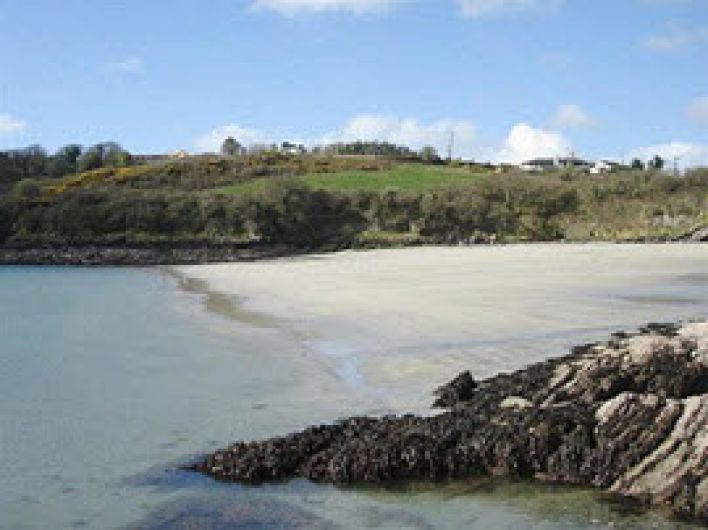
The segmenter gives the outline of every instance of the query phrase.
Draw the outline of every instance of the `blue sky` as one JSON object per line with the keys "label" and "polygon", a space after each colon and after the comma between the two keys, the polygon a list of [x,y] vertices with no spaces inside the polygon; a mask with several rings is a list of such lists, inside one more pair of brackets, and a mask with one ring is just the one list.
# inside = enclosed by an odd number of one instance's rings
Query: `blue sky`
{"label": "blue sky", "polygon": [[225,135],[234,135],[245,143],[298,140],[310,143],[361,138],[397,141],[419,147],[429,142],[443,149],[451,130],[456,132],[456,154],[478,159],[515,160],[534,155],[576,153],[588,156],[682,156],[687,164],[708,163],[708,0],[208,0],[0,0],[0,149],[39,143],[53,149],[67,142],[93,143],[111,138],[135,152],[199,151],[214,149]]}

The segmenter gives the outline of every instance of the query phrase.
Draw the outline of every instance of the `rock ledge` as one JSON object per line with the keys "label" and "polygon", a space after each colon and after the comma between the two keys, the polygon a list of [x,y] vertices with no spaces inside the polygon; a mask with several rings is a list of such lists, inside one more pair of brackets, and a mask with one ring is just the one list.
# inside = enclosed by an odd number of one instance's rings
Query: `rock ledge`
{"label": "rock ledge", "polygon": [[221,480],[253,484],[302,477],[326,483],[377,483],[406,480],[445,480],[494,475],[597,487],[615,495],[637,500],[647,505],[666,508],[675,516],[708,522],[708,322],[684,324],[650,324],[633,333],[617,332],[606,342],[576,347],[566,356],[478,382],[467,371],[436,391],[436,406],[446,409],[439,415],[426,418],[411,416],[375,418],[353,417],[335,424],[311,427],[299,433],[260,442],[238,443],[209,455],[191,468]]}

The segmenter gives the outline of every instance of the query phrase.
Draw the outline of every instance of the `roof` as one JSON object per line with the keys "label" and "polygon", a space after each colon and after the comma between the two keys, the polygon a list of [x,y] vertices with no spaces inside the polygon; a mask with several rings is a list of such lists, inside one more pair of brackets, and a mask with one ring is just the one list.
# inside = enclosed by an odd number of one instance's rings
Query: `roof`
{"label": "roof", "polygon": [[536,158],[523,162],[522,165],[555,165],[556,161],[552,158]]}
{"label": "roof", "polygon": [[578,165],[583,164],[590,164],[590,162],[586,160],[580,158],[574,157],[562,157],[558,159],[559,163],[566,163],[566,164],[570,163]]}

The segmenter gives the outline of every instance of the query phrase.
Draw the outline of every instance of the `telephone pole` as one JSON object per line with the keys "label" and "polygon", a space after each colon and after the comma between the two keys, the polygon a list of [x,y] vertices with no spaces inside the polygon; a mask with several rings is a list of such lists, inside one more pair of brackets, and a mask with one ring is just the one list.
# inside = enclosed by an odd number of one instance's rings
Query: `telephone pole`
{"label": "telephone pole", "polygon": [[455,137],[455,132],[451,130],[450,134],[450,138],[448,146],[448,161],[450,162],[452,161],[454,145]]}

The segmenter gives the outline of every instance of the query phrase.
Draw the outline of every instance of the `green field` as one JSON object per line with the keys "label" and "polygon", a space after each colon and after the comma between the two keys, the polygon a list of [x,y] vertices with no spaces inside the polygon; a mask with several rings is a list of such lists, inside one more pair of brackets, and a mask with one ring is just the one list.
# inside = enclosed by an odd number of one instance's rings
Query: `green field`
{"label": "green field", "polygon": [[[478,168],[456,168],[415,164],[401,164],[392,168],[378,171],[356,170],[328,173],[308,174],[298,178],[313,189],[320,189],[345,192],[356,191],[381,191],[387,189],[394,189],[402,191],[419,192],[452,187],[464,185],[481,177],[488,174]],[[220,192],[230,194],[246,194],[257,193],[263,189],[269,178],[264,176],[241,184],[219,188]]]}

